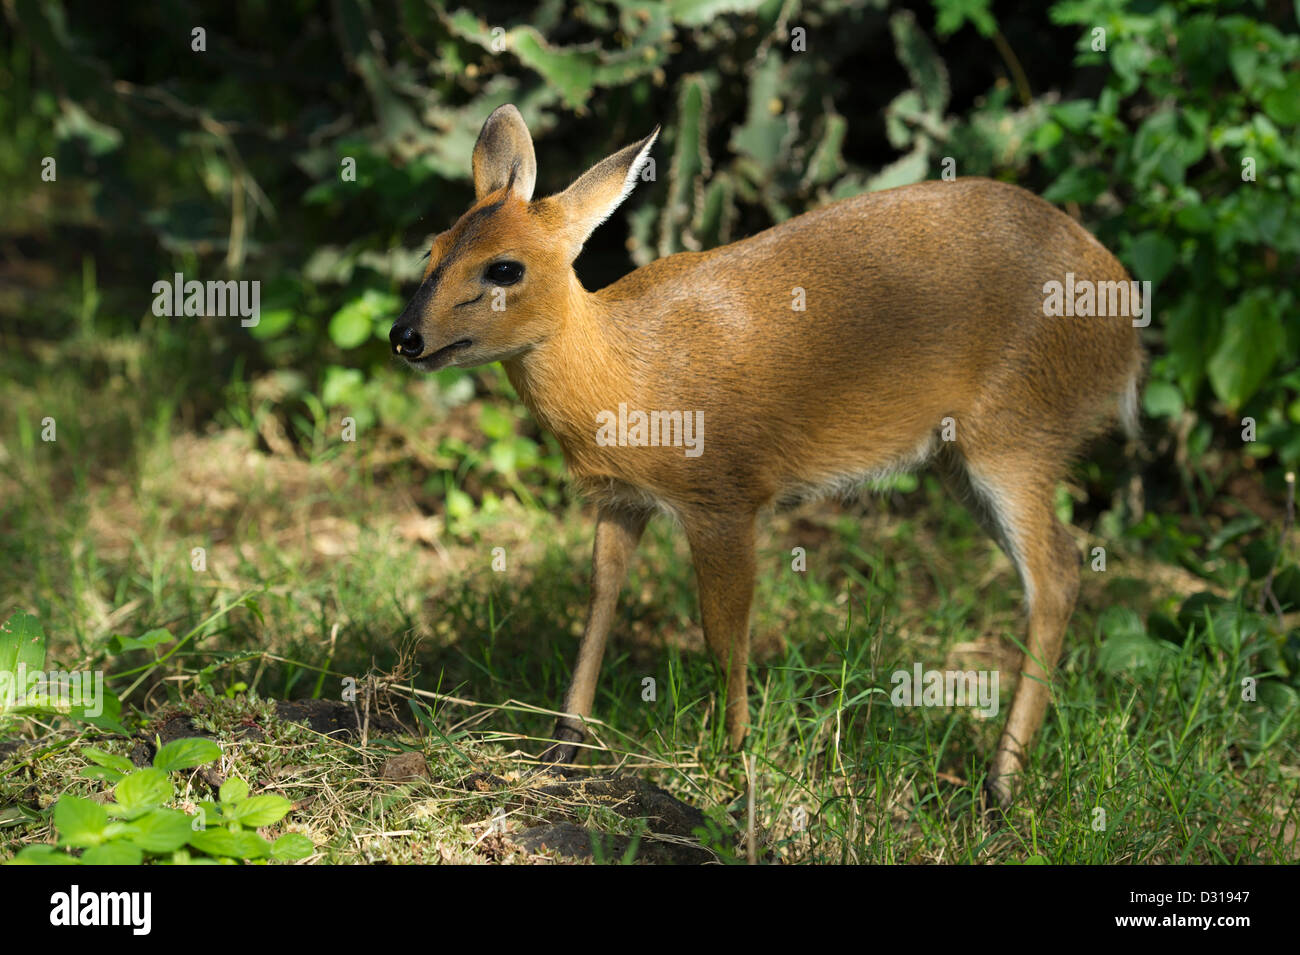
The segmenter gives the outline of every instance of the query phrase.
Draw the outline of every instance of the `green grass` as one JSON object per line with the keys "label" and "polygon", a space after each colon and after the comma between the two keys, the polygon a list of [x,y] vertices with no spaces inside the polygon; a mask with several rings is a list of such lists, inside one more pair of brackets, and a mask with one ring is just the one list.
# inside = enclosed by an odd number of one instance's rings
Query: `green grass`
{"label": "green grass", "polygon": [[[482,464],[456,474],[481,507],[450,516],[432,447],[450,419],[432,410],[397,431],[376,425],[348,446],[321,428],[305,443],[274,429],[291,418],[260,383],[224,390],[203,382],[183,342],[103,341],[91,330],[48,352],[6,357],[0,504],[0,617],[20,608],[39,615],[59,666],[106,669],[113,687],[146,718],[178,710],[199,715],[229,747],[232,770],[302,803],[286,822],[313,837],[317,861],[497,861],[503,850],[483,834],[498,806],[516,827],[540,811],[518,797],[529,755],[538,753],[567,683],[585,608],[592,517],[579,503],[523,504]],[[1009,563],[929,478],[912,491],[775,515],[762,524],[751,698],[756,832],[764,860],[833,863],[1221,863],[1294,861],[1297,856],[1297,713],[1293,696],[1267,705],[1242,701],[1240,680],[1267,671],[1268,636],[1229,613],[1207,616],[1129,660],[1104,648],[1154,611],[1172,617],[1188,593],[1224,589],[1152,554],[1158,549],[1133,537],[1106,538],[1109,571],[1086,574],[1050,710],[1014,807],[996,824],[983,817],[976,797],[1013,691],[1014,641],[1023,637],[1019,587]],[[744,859],[748,778],[741,759],[724,745],[717,704],[719,680],[702,645],[685,542],[667,523],[651,524],[625,589],[597,698],[595,764],[640,773],[709,814],[722,856]],[[424,692],[436,732],[368,745],[330,743],[300,726],[243,744],[234,731],[269,699],[341,696],[344,678],[398,672],[397,682]],[[32,724],[24,732],[43,741],[0,763],[0,805],[41,813],[59,793],[100,794],[77,750],[97,733]],[[898,709],[889,704],[890,673],[917,663],[1002,671],[1002,708],[992,720],[958,708]],[[179,637],[211,615],[192,640],[158,663],[147,651],[111,654],[108,639],[164,627]],[[381,762],[402,746],[421,749],[430,766],[430,782],[379,783]],[[0,830],[0,855],[51,837],[48,817],[18,812]],[[505,793],[467,793],[457,782],[473,770],[488,770],[517,784]],[[568,815],[613,829],[635,827],[599,807],[568,806]],[[402,377],[390,384],[432,404],[436,383]],[[42,442],[40,420],[55,417],[59,440]],[[808,549],[807,572],[790,569],[794,546]],[[193,547],[205,548],[206,570],[192,569]],[[495,547],[505,548],[506,571],[492,570]],[[643,701],[644,679],[656,680],[656,701]],[[196,414],[196,394],[219,411]],[[125,753],[129,741],[95,744]]]}

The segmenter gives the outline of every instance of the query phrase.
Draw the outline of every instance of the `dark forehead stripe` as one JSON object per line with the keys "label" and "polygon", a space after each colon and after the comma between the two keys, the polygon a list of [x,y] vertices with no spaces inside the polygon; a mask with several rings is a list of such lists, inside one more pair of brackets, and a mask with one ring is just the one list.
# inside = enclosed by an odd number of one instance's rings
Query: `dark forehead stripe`
{"label": "dark forehead stripe", "polygon": [[424,284],[432,291],[446,266],[460,258],[462,251],[483,227],[484,223],[504,206],[508,193],[504,193],[500,199],[470,211],[453,227],[453,239],[446,253],[440,260]]}
{"label": "dark forehead stripe", "polygon": [[464,217],[459,225],[460,238],[473,227],[477,227],[483,221],[502,208],[505,202],[506,194],[503,194],[501,198],[491,203],[471,211]]}
{"label": "dark forehead stripe", "polygon": [[460,250],[466,245],[466,239],[471,238],[481,227],[484,221],[503,207],[508,191],[498,200],[471,211],[453,227],[456,233],[455,239],[447,253],[440,259],[428,276],[424,279],[416,293],[408,304],[407,309],[414,315],[418,315],[431,299],[448,265],[456,261],[460,256]]}

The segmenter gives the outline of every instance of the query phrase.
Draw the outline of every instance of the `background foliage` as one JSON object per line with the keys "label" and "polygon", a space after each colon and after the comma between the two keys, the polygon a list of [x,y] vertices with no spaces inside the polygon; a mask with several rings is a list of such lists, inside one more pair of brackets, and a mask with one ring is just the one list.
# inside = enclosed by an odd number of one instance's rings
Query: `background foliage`
{"label": "background foliage", "polygon": [[[223,8],[174,3],[110,10],[21,1],[7,4],[3,118],[14,135],[1,169],[8,232],[56,260],[64,276],[92,259],[121,296],[107,315],[118,330],[140,329],[154,278],[175,271],[261,279],[265,317],[251,335],[218,324],[203,334],[218,369],[291,368],[284,382],[313,420],[330,407],[350,407],[362,423],[399,420],[410,409],[375,378],[393,371],[381,343],[416,274],[424,242],[462,212],[471,196],[468,156],[484,115],[505,101],[518,103],[537,138],[541,189],[558,190],[588,164],[662,122],[659,181],[639,194],[579,266],[589,284],[600,285],[657,256],[724,243],[841,196],[936,177],[942,157],[955,158],[958,174],[997,176],[1038,191],[1083,219],[1138,277],[1155,283],[1158,309],[1148,340],[1156,355],[1146,409],[1157,418],[1197,417],[1186,437],[1193,455],[1237,432],[1244,413],[1259,419],[1262,438],[1248,453],[1293,467],[1300,454],[1300,323],[1293,321],[1300,238],[1300,42],[1291,5],[1251,0],[1223,3],[1068,0],[1033,13],[1002,14],[986,0],[943,0],[932,8],[873,0],[545,1],[526,13],[507,3],[457,9],[437,3],[337,3],[246,3]],[[8,314],[16,337],[59,337],[75,330],[72,313],[18,308]],[[45,155],[58,159],[59,182],[43,188],[33,177]],[[207,52],[190,52],[190,29],[207,29]],[[441,379],[451,401],[465,390],[454,370]],[[339,176],[344,156],[356,160],[357,181]],[[1255,181],[1242,181],[1244,160],[1254,162]],[[1093,51],[1098,29],[1105,31],[1105,52]]]}
{"label": "background foliage", "polygon": [[[43,627],[59,665],[108,670],[124,724],[167,705],[223,705],[241,726],[260,698],[331,694],[338,675],[409,663],[403,634],[422,639],[421,684],[499,701],[527,690],[532,705],[560,699],[586,594],[579,554],[591,546],[565,488],[557,445],[528,418],[498,367],[415,376],[388,355],[387,330],[413,288],[428,242],[470,204],[470,151],[484,117],[505,101],[519,105],[536,139],[540,194],[562,189],[586,167],[662,123],[655,173],[590,241],[576,269],[594,289],[659,256],[726,243],[838,198],[956,172],[1015,181],[1075,215],[1155,291],[1143,438],[1129,462],[1112,444],[1090,454],[1058,501],[1082,538],[1111,552],[1111,570],[1086,575],[1057,707],[1042,734],[1043,772],[1026,803],[1045,810],[1007,838],[987,836],[971,807],[995,727],[959,712],[907,713],[868,705],[888,664],[1000,645],[1020,626],[1013,577],[933,481],[905,476],[894,482],[887,519],[869,504],[779,526],[763,553],[785,569],[789,545],[815,543],[819,573],[760,575],[754,633],[790,636],[764,673],[754,741],[771,774],[760,812],[790,857],[853,860],[1230,861],[1295,858],[1295,722],[1300,710],[1300,568],[1289,536],[1284,475],[1300,461],[1300,39],[1293,0],[1065,0],[1043,5],[964,0],[548,0],[535,4],[365,0],[101,5],[5,0],[0,60],[0,502],[0,617]],[[623,750],[674,768],[673,784],[705,802],[744,804],[709,706],[712,678],[696,627],[688,558],[669,530],[652,527],[631,580],[610,670],[659,673],[670,707],[643,707],[638,682],[603,683],[597,703]],[[261,321],[154,317],[152,284],[174,275],[261,282]],[[31,792],[64,792],[69,776],[45,759],[65,738],[0,770],[0,832],[16,846],[53,821]],[[437,712],[438,738],[457,754],[434,770],[452,780],[471,738],[477,755],[495,744]],[[544,732],[539,715],[505,703],[490,710],[494,731]],[[339,778],[362,829],[389,810]],[[1099,836],[1079,820],[1101,805],[1134,822]],[[361,841],[331,822],[334,858],[355,859]],[[816,810],[816,839],[780,821],[804,804]],[[508,540],[511,574],[486,571],[482,553]],[[33,712],[0,713],[0,725],[32,727]],[[192,572],[194,544],[207,546],[211,569]],[[356,419],[357,445],[339,441],[344,416]],[[457,828],[458,850],[473,859],[479,842]],[[58,442],[42,439],[45,418],[58,420]],[[1240,694],[1242,679],[1258,680],[1258,700]]]}

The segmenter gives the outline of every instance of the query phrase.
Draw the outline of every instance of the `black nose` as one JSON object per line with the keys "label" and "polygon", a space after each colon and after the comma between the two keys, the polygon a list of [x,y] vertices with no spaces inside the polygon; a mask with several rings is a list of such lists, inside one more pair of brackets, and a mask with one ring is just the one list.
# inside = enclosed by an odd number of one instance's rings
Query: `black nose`
{"label": "black nose", "polygon": [[422,339],[413,327],[399,324],[395,324],[390,331],[389,338],[394,354],[407,357],[414,357],[419,355],[423,350],[424,345]]}

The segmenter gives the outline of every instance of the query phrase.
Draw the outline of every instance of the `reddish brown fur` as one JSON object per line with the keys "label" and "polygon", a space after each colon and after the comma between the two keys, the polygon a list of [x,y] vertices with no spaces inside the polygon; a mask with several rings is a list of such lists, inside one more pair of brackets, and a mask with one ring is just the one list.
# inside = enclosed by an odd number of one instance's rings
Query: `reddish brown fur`
{"label": "reddish brown fur", "polygon": [[[474,154],[479,201],[457,224],[434,240],[425,285],[411,306],[428,354],[459,339],[474,343],[448,360],[463,366],[501,359],[513,384],[538,421],[559,439],[573,477],[599,503],[592,604],[566,712],[589,716],[604,643],[628,559],[652,510],[661,508],[682,522],[693,551],[706,638],[728,672],[727,726],[737,746],[745,737],[749,607],[753,588],[754,516],[773,501],[811,490],[835,488],[937,458],[946,475],[1014,559],[1025,581],[1030,607],[1029,655],[988,784],[1004,803],[1047,704],[1047,686],[1077,589],[1078,553],[1051,511],[1054,486],[1088,437],[1114,418],[1120,396],[1134,388],[1143,363],[1136,330],[1129,318],[1050,318],[1043,316],[1044,283],[1055,280],[1128,281],[1124,268],[1085,229],[1044,201],[1016,187],[984,179],[931,182],[846,199],[722,248],[661,258],[593,295],[581,287],[570,265],[592,229],[619,201],[648,139],[608,158],[561,195],[535,200],[510,177],[532,164],[532,147],[521,119],[502,108],[490,118]],[[681,447],[601,447],[595,442],[596,416],[625,403],[630,409],[703,411],[704,454],[688,458]],[[505,311],[456,304],[478,293],[485,263],[504,256],[525,264],[524,280],[506,290]],[[551,756],[570,757],[581,728],[572,720],[562,723]],[[940,442],[936,433],[945,417],[955,420],[956,441]],[[806,291],[806,312],[791,309],[796,286]]]}

